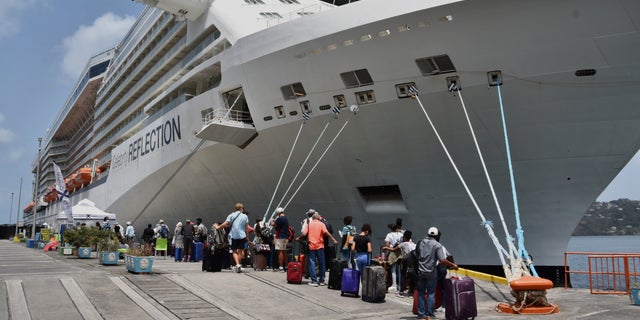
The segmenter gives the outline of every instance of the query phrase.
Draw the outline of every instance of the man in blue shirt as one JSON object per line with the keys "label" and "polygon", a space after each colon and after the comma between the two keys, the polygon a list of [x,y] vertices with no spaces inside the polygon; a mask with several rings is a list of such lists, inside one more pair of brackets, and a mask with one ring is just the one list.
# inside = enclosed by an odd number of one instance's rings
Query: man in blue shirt
{"label": "man in blue shirt", "polygon": [[234,272],[238,273],[242,272],[242,267],[241,262],[244,258],[245,254],[245,246],[247,242],[247,235],[249,232],[248,216],[243,213],[243,203],[236,203],[235,207],[235,211],[228,215],[224,223],[218,225],[217,223],[213,225],[216,230],[230,226],[231,228],[230,234],[232,254],[235,265],[233,267]]}
{"label": "man in blue shirt", "polygon": [[275,240],[275,250],[277,251],[278,257],[279,269],[274,268],[274,271],[279,270],[285,272],[288,260],[287,255],[287,246],[288,240],[290,236],[289,231],[289,224],[287,219],[285,216],[284,209],[280,207],[276,209],[277,216],[278,215],[277,219],[271,221],[271,225],[275,227],[277,231],[276,232],[277,237]]}

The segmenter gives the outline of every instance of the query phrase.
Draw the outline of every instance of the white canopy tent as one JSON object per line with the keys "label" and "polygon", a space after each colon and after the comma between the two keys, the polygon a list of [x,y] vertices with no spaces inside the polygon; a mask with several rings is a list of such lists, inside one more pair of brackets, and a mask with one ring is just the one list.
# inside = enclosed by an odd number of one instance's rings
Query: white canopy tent
{"label": "white canopy tent", "polygon": [[84,199],[79,201],[76,205],[72,207],[72,212],[74,221],[81,221],[86,222],[86,220],[101,221],[106,217],[112,221],[116,220],[116,214],[110,213],[105,212],[95,206],[95,203],[87,199]]}

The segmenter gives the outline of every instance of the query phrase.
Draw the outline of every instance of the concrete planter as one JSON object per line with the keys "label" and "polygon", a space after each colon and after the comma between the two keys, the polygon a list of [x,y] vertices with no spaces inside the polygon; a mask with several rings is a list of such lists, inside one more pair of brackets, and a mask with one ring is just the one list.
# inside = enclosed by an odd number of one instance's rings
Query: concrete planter
{"label": "concrete planter", "polygon": [[125,255],[125,261],[126,267],[129,272],[136,273],[150,273],[153,265],[154,257],[150,256],[137,256]]}
{"label": "concrete planter", "polygon": [[79,258],[91,258],[92,248],[90,247],[80,247],[78,248],[78,252],[77,254]]}
{"label": "concrete planter", "polygon": [[98,255],[100,264],[105,265],[117,265],[118,263],[119,256],[119,252],[100,252]]}

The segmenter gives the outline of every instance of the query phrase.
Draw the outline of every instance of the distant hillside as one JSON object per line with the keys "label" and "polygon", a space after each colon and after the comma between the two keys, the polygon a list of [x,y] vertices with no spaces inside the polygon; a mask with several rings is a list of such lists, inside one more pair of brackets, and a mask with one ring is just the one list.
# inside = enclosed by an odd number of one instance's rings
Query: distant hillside
{"label": "distant hillside", "polygon": [[627,199],[620,199],[608,202],[593,202],[575,229],[572,235],[576,236],[597,235],[640,235],[640,201]]}

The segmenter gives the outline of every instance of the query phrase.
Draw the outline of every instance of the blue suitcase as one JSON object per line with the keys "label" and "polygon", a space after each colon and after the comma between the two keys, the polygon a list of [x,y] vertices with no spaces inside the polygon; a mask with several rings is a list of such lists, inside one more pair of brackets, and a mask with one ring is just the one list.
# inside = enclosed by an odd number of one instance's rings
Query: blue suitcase
{"label": "blue suitcase", "polygon": [[201,242],[195,242],[194,241],[193,246],[192,258],[194,262],[198,262],[202,260],[203,254],[203,243]]}
{"label": "blue suitcase", "polygon": [[174,251],[175,261],[182,261],[183,257],[183,248],[175,248]]}
{"label": "blue suitcase", "polygon": [[343,270],[341,282],[341,295],[343,296],[346,294],[358,297],[360,280],[359,279],[360,276],[358,271],[355,269],[344,268]]}

